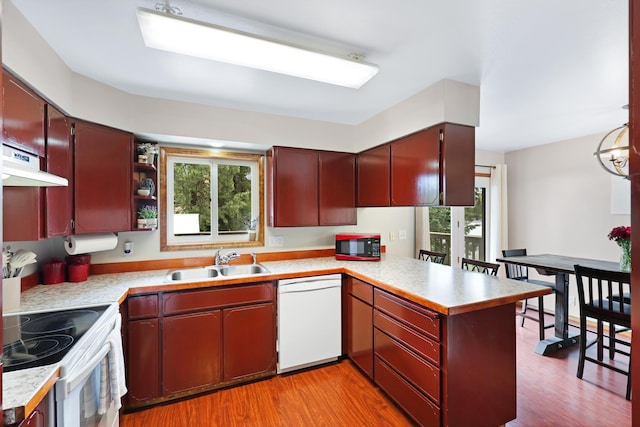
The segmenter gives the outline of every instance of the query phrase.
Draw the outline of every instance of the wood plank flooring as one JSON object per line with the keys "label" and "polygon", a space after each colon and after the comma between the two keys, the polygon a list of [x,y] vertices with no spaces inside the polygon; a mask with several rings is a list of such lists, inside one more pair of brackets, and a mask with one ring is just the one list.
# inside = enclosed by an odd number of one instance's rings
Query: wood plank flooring
{"label": "wood plank flooring", "polygon": [[[207,395],[132,413],[121,415],[120,427],[146,427],[275,426],[287,427],[310,426],[352,427],[357,426],[412,426],[411,421],[347,360],[335,364],[299,373],[279,376],[243,386],[218,391]],[[540,356],[533,352],[537,337],[537,322],[527,321],[524,328],[516,327],[517,355],[517,419],[508,423],[506,427],[556,427],[563,426],[580,427],[631,427],[631,403],[625,399],[626,377],[591,363],[586,363],[583,381],[576,377],[578,350],[576,346],[552,356]],[[628,362],[617,355],[622,366]]]}

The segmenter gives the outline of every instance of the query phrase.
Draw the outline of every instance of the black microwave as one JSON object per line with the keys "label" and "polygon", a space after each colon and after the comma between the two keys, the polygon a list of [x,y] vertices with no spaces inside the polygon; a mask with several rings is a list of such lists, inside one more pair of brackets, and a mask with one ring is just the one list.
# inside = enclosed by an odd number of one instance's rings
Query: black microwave
{"label": "black microwave", "polygon": [[338,260],[380,260],[381,245],[380,240],[380,234],[345,233],[336,234],[335,241],[335,258]]}

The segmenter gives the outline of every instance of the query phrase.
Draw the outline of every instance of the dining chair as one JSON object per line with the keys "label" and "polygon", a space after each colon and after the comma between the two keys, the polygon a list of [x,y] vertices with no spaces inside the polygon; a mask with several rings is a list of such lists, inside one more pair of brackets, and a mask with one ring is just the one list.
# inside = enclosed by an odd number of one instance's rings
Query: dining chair
{"label": "dining chair", "polygon": [[466,258],[462,258],[461,263],[461,268],[466,270],[478,272],[488,274],[493,276],[497,276],[500,264],[494,263],[478,260]]}
{"label": "dining chair", "polygon": [[[544,304],[544,296],[538,297],[538,318],[527,315],[528,304],[526,298],[522,303],[522,309],[516,314],[522,317],[521,324],[523,328],[525,319],[530,319],[538,322],[539,326],[539,338],[541,341],[545,339],[545,330],[554,327],[554,323],[546,325],[544,319],[545,319]],[[518,280],[551,288],[554,293],[556,289],[555,282],[551,282],[532,279],[529,279],[527,267],[515,264],[505,263],[506,277],[511,279]],[[520,249],[512,249],[502,250],[503,257],[520,256],[527,256],[526,248]]]}
{"label": "dining chair", "polygon": [[418,259],[425,261],[428,261],[441,264],[444,264],[445,260],[447,254],[420,249],[419,252]]}
{"label": "dining chair", "polygon": [[[631,328],[631,306],[623,299],[615,296],[626,295],[631,295],[630,272],[610,271],[574,265],[577,283],[580,314],[580,338],[577,377],[582,379],[584,371],[585,360],[591,362],[627,376],[626,400],[630,400],[631,390],[631,340],[623,340],[616,337],[616,326],[627,330]],[[603,355],[603,349],[611,350],[608,358],[612,359],[615,352],[629,357],[629,364],[627,370],[621,368],[619,364],[605,361]],[[587,318],[596,320],[597,324],[596,339],[587,343]],[[597,344],[597,353],[595,358],[587,355],[586,350],[594,344]],[[605,336],[603,323],[607,323],[608,331]]]}

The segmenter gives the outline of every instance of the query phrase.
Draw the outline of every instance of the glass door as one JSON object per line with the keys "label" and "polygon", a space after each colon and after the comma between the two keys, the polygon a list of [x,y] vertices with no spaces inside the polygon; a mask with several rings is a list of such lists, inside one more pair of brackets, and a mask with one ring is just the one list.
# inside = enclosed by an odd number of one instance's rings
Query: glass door
{"label": "glass door", "polygon": [[432,251],[447,253],[445,261],[447,265],[459,266],[462,257],[480,260],[485,260],[488,246],[488,205],[489,179],[485,177],[476,177],[475,198],[475,205],[471,207],[437,207],[429,208],[429,236]]}

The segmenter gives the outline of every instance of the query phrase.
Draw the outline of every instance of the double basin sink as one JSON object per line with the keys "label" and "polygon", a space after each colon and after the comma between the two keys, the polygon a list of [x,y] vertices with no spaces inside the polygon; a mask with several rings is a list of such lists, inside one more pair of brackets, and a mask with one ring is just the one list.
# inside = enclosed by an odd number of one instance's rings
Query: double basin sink
{"label": "double basin sink", "polygon": [[269,273],[270,272],[267,268],[260,264],[241,264],[237,265],[221,265],[179,269],[169,271],[164,282],[189,281],[200,281],[221,279],[242,276],[249,276],[259,274]]}

